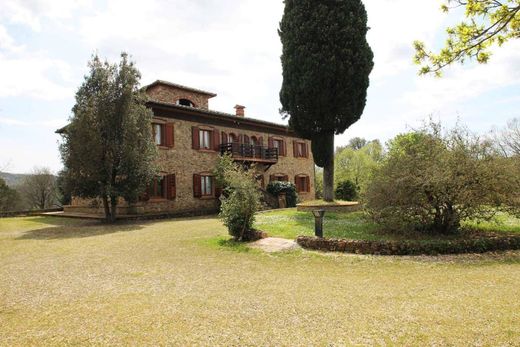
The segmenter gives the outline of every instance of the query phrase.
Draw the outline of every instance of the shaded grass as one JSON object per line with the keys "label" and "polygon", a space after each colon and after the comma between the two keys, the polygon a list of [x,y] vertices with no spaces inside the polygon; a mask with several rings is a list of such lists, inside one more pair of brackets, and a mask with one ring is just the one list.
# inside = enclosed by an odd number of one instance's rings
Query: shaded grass
{"label": "shaded grass", "polygon": [[[421,233],[406,233],[400,234],[384,232],[379,226],[368,219],[362,211],[348,213],[336,213],[326,212],[323,227],[325,237],[362,240],[412,240],[426,242],[433,242],[439,240],[450,240],[472,237],[476,234],[489,233],[520,233],[520,220],[501,212],[490,222],[468,222],[464,224],[460,233],[451,235],[444,235]],[[255,228],[265,231],[271,236],[293,239],[300,235],[309,236],[314,236],[314,218],[311,212],[299,212],[294,209],[287,210],[271,211],[259,214],[256,219]]]}
{"label": "shaded grass", "polygon": [[[225,228],[213,217],[119,224],[110,226],[88,222],[31,217],[0,220],[0,345],[11,346],[40,345],[241,345],[400,345],[413,346],[436,345],[520,345],[520,302],[516,299],[520,293],[520,252],[460,257],[384,257],[326,254],[303,251],[273,254],[245,250],[245,246],[229,242]],[[54,234],[79,234],[81,237],[24,237],[28,232],[36,236],[39,230]]]}

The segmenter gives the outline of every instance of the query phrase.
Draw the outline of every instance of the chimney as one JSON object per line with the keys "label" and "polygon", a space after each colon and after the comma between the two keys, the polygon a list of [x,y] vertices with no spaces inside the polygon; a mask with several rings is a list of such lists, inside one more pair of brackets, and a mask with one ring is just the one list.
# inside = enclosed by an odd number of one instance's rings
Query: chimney
{"label": "chimney", "polygon": [[245,117],[245,113],[244,109],[247,107],[241,105],[237,105],[234,107],[236,111],[236,116],[239,117]]}

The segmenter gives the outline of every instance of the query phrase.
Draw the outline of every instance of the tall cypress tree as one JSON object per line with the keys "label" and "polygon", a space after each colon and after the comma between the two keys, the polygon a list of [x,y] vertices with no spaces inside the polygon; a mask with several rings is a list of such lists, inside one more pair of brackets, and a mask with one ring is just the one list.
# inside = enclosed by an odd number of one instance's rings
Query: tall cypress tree
{"label": "tall cypress tree", "polygon": [[283,46],[283,53],[281,58],[283,70],[283,82],[280,94],[282,107],[281,112],[284,117],[289,117],[289,124],[300,136],[312,140],[312,151],[316,165],[324,168],[324,200],[333,201],[334,169],[334,136],[342,133],[360,118],[365,106],[370,73],[373,67],[373,53],[366,39],[368,29],[366,10],[361,0],[285,0],[285,10],[280,26],[279,33]]}

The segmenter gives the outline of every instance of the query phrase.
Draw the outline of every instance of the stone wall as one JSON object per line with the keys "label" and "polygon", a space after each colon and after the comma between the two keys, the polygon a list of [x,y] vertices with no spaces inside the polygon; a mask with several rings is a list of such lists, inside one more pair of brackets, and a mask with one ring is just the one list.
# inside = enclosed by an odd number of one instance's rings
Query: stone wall
{"label": "stone wall", "polygon": [[194,103],[196,108],[208,110],[208,104],[209,96],[205,94],[190,91],[165,85],[154,85],[156,86],[149,87],[146,92],[149,97],[150,98],[157,101],[169,103],[174,104],[180,99],[187,99]]}

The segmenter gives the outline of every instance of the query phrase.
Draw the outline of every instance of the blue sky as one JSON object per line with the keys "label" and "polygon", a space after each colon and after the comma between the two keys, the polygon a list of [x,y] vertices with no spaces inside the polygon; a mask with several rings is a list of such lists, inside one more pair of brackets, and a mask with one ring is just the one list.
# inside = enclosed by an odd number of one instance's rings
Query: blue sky
{"label": "blue sky", "polygon": [[[282,0],[149,0],[145,1],[43,0],[20,1],[2,0],[0,17],[0,170],[23,173],[37,166],[46,166],[57,172],[61,167],[58,149],[58,137],[53,130],[66,124],[74,101],[74,95],[87,70],[86,65],[93,52],[112,61],[116,61],[121,50],[130,53],[141,71],[143,84],[162,79],[216,92],[218,96],[210,101],[210,108],[232,113],[235,103],[246,105],[246,116],[284,123],[278,112],[279,106],[278,93],[281,85],[280,46],[277,29],[283,10]],[[438,47],[444,37],[444,26],[461,19],[455,14],[448,16],[440,12],[440,0],[365,0],[371,29],[368,38],[375,54],[375,68],[372,74],[366,108],[361,120],[336,139],[336,145],[345,144],[352,137],[358,136],[385,141],[399,133],[418,126],[430,115],[449,126],[459,120],[476,132],[484,134],[494,127],[503,127],[507,121],[520,115],[520,39],[496,50],[488,65],[469,64],[449,68],[442,79],[417,76],[417,67],[412,62],[414,39],[422,39],[430,46]]]}

